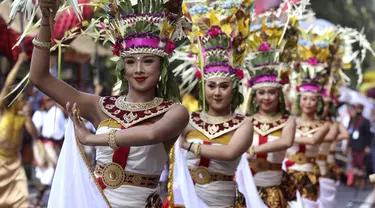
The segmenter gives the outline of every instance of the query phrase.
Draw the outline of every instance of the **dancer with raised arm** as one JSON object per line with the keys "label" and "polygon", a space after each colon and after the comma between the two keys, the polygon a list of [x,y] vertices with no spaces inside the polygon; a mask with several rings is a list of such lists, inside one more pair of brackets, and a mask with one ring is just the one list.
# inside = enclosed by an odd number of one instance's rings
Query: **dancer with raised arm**
{"label": "dancer with raised arm", "polygon": [[[173,144],[188,122],[188,111],[182,106],[175,103],[179,101],[179,90],[172,73],[167,71],[168,63],[168,57],[174,50],[174,38],[179,36],[176,25],[181,15],[181,1],[169,1],[165,3],[161,0],[129,1],[131,0],[102,2],[107,16],[100,23],[96,23],[100,37],[113,44],[113,52],[118,58],[116,70],[121,83],[120,96],[102,97],[81,92],[49,74],[49,62],[44,58],[49,56],[51,27],[49,20],[57,9],[57,1],[41,0],[40,5],[43,15],[39,34],[33,42],[35,46],[32,59],[30,78],[33,83],[42,91],[60,104],[66,106],[69,116],[73,120],[74,128],[70,125],[66,131],[69,136],[65,140],[63,149],[61,153],[52,188],[49,207],[101,207],[105,206],[114,207],[162,207],[158,194],[158,182],[168,157],[168,153]],[[75,142],[75,138],[82,144],[96,146],[96,166],[93,174],[87,165],[87,161],[82,156],[82,150]],[[86,127],[80,116],[91,122],[97,128],[97,135],[93,135]],[[68,178],[73,185],[68,187],[64,184]],[[67,171],[71,166],[76,173],[73,175]],[[80,174],[86,174],[82,180],[79,178]],[[89,189],[93,182],[96,189]],[[84,201],[79,197],[86,197]]]}

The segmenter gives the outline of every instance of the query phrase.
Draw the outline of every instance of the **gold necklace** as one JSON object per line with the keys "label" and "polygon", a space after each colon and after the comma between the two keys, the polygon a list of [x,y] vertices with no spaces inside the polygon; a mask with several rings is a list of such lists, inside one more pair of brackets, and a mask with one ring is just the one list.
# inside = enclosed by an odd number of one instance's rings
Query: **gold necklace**
{"label": "gold necklace", "polygon": [[235,116],[236,115],[231,113],[225,116],[221,116],[215,117],[216,116],[211,116],[204,112],[201,112],[200,115],[200,117],[204,122],[212,124],[217,124],[226,122],[233,119]]}
{"label": "gold necklace", "polygon": [[152,100],[148,102],[142,103],[137,103],[127,102],[126,100],[126,96],[120,96],[116,101],[115,103],[116,107],[122,110],[131,111],[143,111],[145,110],[154,108],[161,104],[163,102],[163,98],[160,98],[156,97]]}
{"label": "gold necklace", "polygon": [[296,121],[298,126],[305,127],[309,127],[316,126],[319,121],[317,120],[307,121],[300,119],[302,118],[297,118],[297,120]]}
{"label": "gold necklace", "polygon": [[278,113],[272,116],[268,116],[262,115],[258,113],[254,115],[253,118],[262,123],[274,123],[276,121],[280,120],[282,116],[281,113]]}

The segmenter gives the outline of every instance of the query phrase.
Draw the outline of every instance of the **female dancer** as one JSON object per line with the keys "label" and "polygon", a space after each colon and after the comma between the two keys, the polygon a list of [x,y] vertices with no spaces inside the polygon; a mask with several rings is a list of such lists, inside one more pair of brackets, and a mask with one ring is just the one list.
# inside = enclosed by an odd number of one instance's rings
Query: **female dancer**
{"label": "female dancer", "polygon": [[[113,53],[119,57],[117,68],[118,75],[121,81],[121,97],[101,97],[80,92],[52,76],[48,69],[49,64],[44,58],[49,56],[50,40],[50,29],[49,20],[53,14],[48,10],[57,11],[56,2],[42,0],[40,4],[43,14],[39,36],[33,42],[35,46],[32,58],[30,79],[38,88],[60,104],[66,106],[70,116],[74,122],[75,134],[82,144],[96,146],[96,162],[95,175],[100,188],[104,193],[103,197],[107,204],[113,207],[162,207],[161,201],[158,196],[158,184],[160,175],[167,160],[167,154],[178,135],[182,132],[188,121],[188,113],[183,106],[174,103],[179,97],[179,92],[172,73],[167,71],[168,62],[167,57],[174,49],[174,44],[171,39],[182,2],[168,2],[164,4],[159,0],[138,1],[136,6],[132,5],[132,1],[111,1],[109,5],[105,5],[108,19],[101,24],[99,33],[113,43]],[[97,135],[92,135],[78,116],[86,117],[97,129]]]}
{"label": "female dancer", "polygon": [[[297,128],[295,140],[293,146],[287,150],[287,159],[286,163],[287,171],[291,179],[297,187],[303,198],[305,206],[317,207],[316,201],[318,196],[318,192],[319,188],[317,172],[315,169],[315,160],[317,156],[319,145],[324,139],[329,130],[329,124],[324,121],[317,119],[322,113],[324,104],[321,96],[319,83],[316,79],[311,79],[307,76],[303,78],[302,82],[298,88],[298,95],[295,106],[297,106],[297,114],[298,116],[296,120]],[[317,66],[315,58],[311,58],[309,63],[301,63],[301,67]],[[314,63],[314,65],[310,65],[310,63]]]}
{"label": "female dancer", "polygon": [[[184,174],[192,178],[195,185],[191,190],[181,190],[181,192],[189,192],[185,196],[197,195],[206,207],[233,207],[236,203],[236,193],[237,187],[234,176],[242,155],[251,145],[253,131],[250,119],[233,111],[242,103],[243,98],[239,90],[240,83],[244,73],[239,69],[244,50],[244,42],[238,30],[223,31],[219,22],[215,22],[217,12],[208,12],[208,19],[202,18],[192,23],[200,29],[191,34],[206,34],[202,36],[195,37],[191,39],[201,41],[202,47],[198,49],[198,57],[204,68],[196,70],[196,75],[200,82],[200,103],[204,110],[191,113],[189,125],[184,130],[180,138],[180,146],[185,154],[181,161],[177,161],[179,156],[175,155],[175,166],[179,163],[187,163],[188,168],[175,170],[178,174],[169,179],[174,189],[178,188],[173,181],[180,181]],[[169,205],[192,207],[189,203],[191,199],[185,198],[182,193],[182,199],[175,197],[173,201],[169,197]],[[231,22],[237,25],[239,21],[235,20]],[[237,37],[232,37],[228,34],[235,34]]]}
{"label": "female dancer", "polygon": [[[282,53],[281,48],[287,51],[284,47],[288,40],[283,40],[281,44],[276,44],[280,37],[278,36],[267,36],[264,31],[274,31],[275,34],[282,34],[283,26],[267,22],[261,24],[256,21],[258,25],[253,25],[250,30],[249,40],[251,41],[250,47],[250,51],[253,51],[253,58],[251,61],[250,74],[252,74],[249,84],[251,88],[249,116],[251,116],[254,129],[254,137],[253,144],[249,151],[249,162],[254,178],[254,182],[258,189],[258,193],[267,207],[276,208],[286,208],[288,205],[288,201],[292,199],[295,194],[293,187],[286,184],[286,176],[283,177],[282,163],[285,157],[286,151],[293,143],[295,131],[295,120],[289,114],[285,106],[284,95],[282,89],[283,84],[287,84],[288,78],[288,66],[281,61]],[[295,38],[288,32],[288,37],[291,39]],[[268,57],[276,57],[271,59]]]}
{"label": "female dancer", "polygon": [[287,150],[287,157],[286,166],[290,177],[297,187],[307,205],[311,202],[316,202],[318,195],[318,181],[317,174],[314,170],[315,166],[315,160],[320,143],[323,141],[325,136],[329,130],[329,124],[315,118],[320,111],[316,109],[319,105],[322,106],[322,102],[317,85],[313,83],[307,83],[300,86],[299,97],[297,100],[297,105],[301,106],[301,114],[296,118],[297,128],[295,141],[292,147]]}

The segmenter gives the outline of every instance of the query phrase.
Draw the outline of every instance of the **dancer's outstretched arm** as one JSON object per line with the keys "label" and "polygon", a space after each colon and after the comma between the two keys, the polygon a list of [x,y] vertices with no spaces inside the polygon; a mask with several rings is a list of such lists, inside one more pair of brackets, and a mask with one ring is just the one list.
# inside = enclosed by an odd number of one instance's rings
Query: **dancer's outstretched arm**
{"label": "dancer's outstretched arm", "polygon": [[[246,118],[241,126],[237,129],[235,131],[230,141],[227,145],[201,145],[200,155],[207,158],[211,159],[227,161],[231,161],[236,159],[242,155],[251,146],[253,138],[253,126],[250,118]],[[184,139],[185,138],[181,138],[181,147],[187,150],[191,144]],[[198,144],[193,144],[196,145]]]}
{"label": "dancer's outstretched arm", "polygon": [[[154,123],[149,125],[145,125],[137,126],[123,130],[115,131],[115,141],[118,146],[140,146],[161,143],[168,140],[172,139],[176,139],[181,133],[188,123],[189,119],[189,114],[185,107],[181,105],[175,105],[169,109],[169,111],[164,114],[162,118]],[[71,106],[69,102],[66,106],[66,109],[70,118],[74,123],[76,136],[82,144],[93,146],[108,146],[109,134],[105,134],[95,135],[90,132],[86,127],[84,122],[78,118],[77,112],[76,105]]]}

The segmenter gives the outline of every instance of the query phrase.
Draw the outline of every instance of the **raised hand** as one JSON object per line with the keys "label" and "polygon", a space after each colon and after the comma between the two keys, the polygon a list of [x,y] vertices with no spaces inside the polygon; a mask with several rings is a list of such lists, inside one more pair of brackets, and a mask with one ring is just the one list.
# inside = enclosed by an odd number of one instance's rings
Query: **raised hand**
{"label": "raised hand", "polygon": [[54,19],[54,18],[59,7],[59,0],[39,0],[40,8],[42,12],[43,17],[50,18]]}

